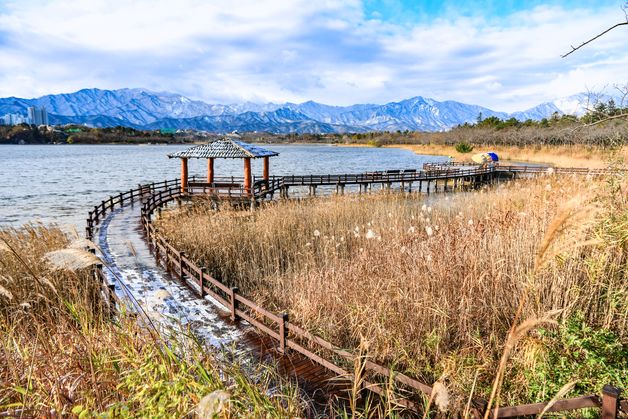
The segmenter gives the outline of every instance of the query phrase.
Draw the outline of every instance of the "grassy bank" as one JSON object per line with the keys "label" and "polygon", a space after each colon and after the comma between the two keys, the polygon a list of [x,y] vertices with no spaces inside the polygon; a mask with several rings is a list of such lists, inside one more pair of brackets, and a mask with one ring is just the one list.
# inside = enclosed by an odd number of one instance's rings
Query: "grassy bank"
{"label": "grassy bank", "polygon": [[[471,161],[471,156],[477,152],[495,151],[505,165],[509,162],[524,162],[548,164],[558,167],[606,168],[608,164],[609,156],[617,151],[599,147],[567,146],[525,146],[487,145],[476,145],[471,153],[461,153],[456,150],[455,145],[437,144],[400,144],[388,146],[410,150],[418,154],[451,156],[457,161]],[[619,152],[625,160],[628,160],[628,146],[623,146]]]}
{"label": "grassy bank", "polygon": [[[173,243],[217,277],[275,311],[288,311],[291,319],[343,347],[355,349],[366,339],[371,357],[432,383],[438,379],[451,390],[451,409],[461,410],[470,391],[488,398],[498,370],[504,377],[500,404],[548,400],[565,384],[576,381],[570,395],[599,390],[607,381],[625,387],[628,374],[628,291],[627,272],[628,214],[626,210],[625,179],[545,178],[501,185],[498,189],[435,197],[426,202],[425,197],[393,195],[353,196],[273,204],[252,213],[226,210],[214,213],[203,202],[164,214],[157,227]],[[522,326],[506,347],[515,346],[504,366],[500,366],[506,337],[513,321]]]}
{"label": "grassy bank", "polygon": [[75,248],[84,246],[85,242],[72,242],[57,228],[26,227],[21,229],[0,231],[0,413],[17,416],[34,417],[68,416],[72,414],[82,417],[98,415],[117,417],[174,417],[191,416],[197,413],[202,417],[212,417],[212,411],[220,417],[294,417],[304,414],[294,388],[283,385],[271,371],[258,371],[254,382],[236,365],[225,365],[184,330],[179,332],[177,341],[166,342],[146,324],[123,312],[111,318],[88,266],[95,261],[93,257]]}

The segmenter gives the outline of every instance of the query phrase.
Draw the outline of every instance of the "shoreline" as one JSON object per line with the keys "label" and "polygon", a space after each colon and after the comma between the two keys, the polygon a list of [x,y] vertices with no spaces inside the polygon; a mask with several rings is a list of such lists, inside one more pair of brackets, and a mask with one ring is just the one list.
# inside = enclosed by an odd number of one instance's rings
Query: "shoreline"
{"label": "shoreline", "polygon": [[[532,146],[528,147],[510,146],[475,146],[474,152],[466,153],[458,153],[453,146],[434,144],[425,145],[415,144],[396,144],[392,145],[385,145],[386,148],[400,148],[424,155],[452,156],[455,161],[470,161],[471,156],[480,152],[493,151],[498,154],[501,162],[520,162],[546,164],[557,167],[577,167],[594,169],[607,167],[612,157],[611,151],[597,148],[588,149],[578,146]],[[623,146],[617,153],[624,161],[628,160],[628,146]]]}
{"label": "shoreline", "polygon": [[[522,147],[518,146],[476,146],[471,153],[460,153],[456,151],[454,145],[436,144],[385,144],[381,148],[394,148],[408,150],[420,155],[429,156],[445,156],[452,157],[455,161],[470,162],[472,155],[480,152],[493,151],[498,154],[501,162],[516,162],[546,164],[557,167],[573,167],[597,169],[607,167],[612,158],[611,150],[594,147],[585,147],[577,145],[559,145],[555,146],[539,145]],[[195,141],[191,142],[165,142],[161,143],[143,142],[139,143],[115,142],[65,144],[61,143],[32,143],[22,144],[0,143],[0,145],[19,145],[28,146],[32,145],[67,146],[79,145],[84,146],[149,146],[153,145],[164,146],[191,146],[203,144],[207,141]],[[321,146],[355,148],[380,148],[367,143],[346,143],[312,142],[297,141],[293,142],[271,142],[261,141],[255,143],[270,146]],[[617,152],[617,156],[628,162],[628,146],[623,146]]]}

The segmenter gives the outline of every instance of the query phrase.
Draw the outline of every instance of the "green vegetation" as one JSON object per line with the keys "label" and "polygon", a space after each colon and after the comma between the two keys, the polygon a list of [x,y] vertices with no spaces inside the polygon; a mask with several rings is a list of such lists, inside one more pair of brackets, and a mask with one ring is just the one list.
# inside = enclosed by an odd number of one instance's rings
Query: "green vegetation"
{"label": "green vegetation", "polygon": [[538,361],[530,371],[526,371],[527,384],[531,396],[538,401],[547,400],[559,391],[562,386],[575,380],[574,390],[570,393],[574,395],[584,394],[600,388],[609,383],[625,388],[628,383],[628,345],[613,331],[604,327],[594,327],[587,324],[586,317],[582,312],[578,312],[555,328],[550,329],[544,328],[539,329],[539,344]]}
{"label": "green vegetation", "polygon": [[461,142],[455,145],[455,150],[460,153],[469,153],[473,151],[474,147],[474,146],[464,142]]}

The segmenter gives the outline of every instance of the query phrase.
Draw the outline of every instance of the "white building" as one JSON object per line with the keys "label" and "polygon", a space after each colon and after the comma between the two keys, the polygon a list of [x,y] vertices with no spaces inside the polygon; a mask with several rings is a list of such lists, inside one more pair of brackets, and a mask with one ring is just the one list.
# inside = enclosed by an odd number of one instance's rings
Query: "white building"
{"label": "white building", "polygon": [[45,107],[37,108],[39,107],[28,107],[28,118],[30,123],[37,126],[42,125],[48,125],[48,117],[47,112]]}
{"label": "white building", "polygon": [[17,125],[23,123],[28,123],[27,118],[19,114],[7,114],[2,117],[1,117],[3,125]]}

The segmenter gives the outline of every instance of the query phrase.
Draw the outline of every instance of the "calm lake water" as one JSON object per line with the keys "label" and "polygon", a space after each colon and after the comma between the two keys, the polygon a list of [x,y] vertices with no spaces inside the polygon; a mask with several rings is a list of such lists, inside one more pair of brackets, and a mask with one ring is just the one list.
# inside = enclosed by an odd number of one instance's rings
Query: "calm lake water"
{"label": "calm lake water", "polygon": [[[97,203],[111,195],[135,187],[140,183],[146,183],[180,177],[180,160],[167,158],[167,154],[189,147],[185,145],[4,145],[0,149],[0,227],[17,226],[31,221],[75,226],[82,232],[87,212]],[[320,145],[278,145],[264,147],[280,152],[278,157],[271,158],[270,175],[298,174],[357,173],[374,170],[420,168],[425,161],[443,161],[443,157],[421,156],[405,150],[384,148],[366,148]],[[243,164],[241,160],[215,160],[215,175],[242,176]],[[206,160],[190,160],[190,175],[204,176],[206,172]],[[262,164],[261,160],[253,160],[253,174],[261,176]]]}

